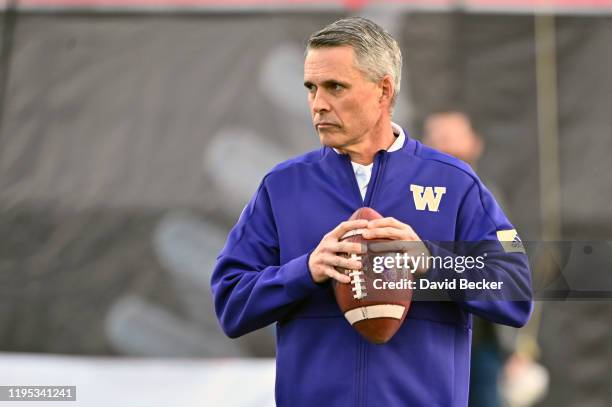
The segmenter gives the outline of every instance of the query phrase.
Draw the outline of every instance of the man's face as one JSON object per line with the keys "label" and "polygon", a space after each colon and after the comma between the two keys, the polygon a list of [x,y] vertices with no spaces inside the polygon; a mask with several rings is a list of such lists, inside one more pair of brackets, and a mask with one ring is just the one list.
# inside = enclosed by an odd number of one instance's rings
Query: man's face
{"label": "man's face", "polygon": [[463,115],[459,113],[444,113],[432,115],[426,120],[425,127],[425,134],[424,143],[436,149],[454,156],[475,166],[481,154],[483,146],[481,141],[474,132],[468,119]]}
{"label": "man's face", "polygon": [[318,133],[322,144],[339,149],[344,152],[349,151],[368,137],[375,126],[381,120],[381,116],[386,106],[381,103],[382,87],[378,84],[371,81],[357,68],[353,48],[348,46],[318,48],[309,50],[305,59],[304,74],[304,84],[308,91],[308,100],[313,123]]}

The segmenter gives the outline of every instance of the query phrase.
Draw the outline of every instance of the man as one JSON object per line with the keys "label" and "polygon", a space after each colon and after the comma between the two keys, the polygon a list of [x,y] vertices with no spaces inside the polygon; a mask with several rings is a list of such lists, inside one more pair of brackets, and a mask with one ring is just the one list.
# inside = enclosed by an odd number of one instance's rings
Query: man
{"label": "man", "polygon": [[[362,246],[338,241],[342,235],[354,229],[364,228],[363,236],[368,239],[383,238],[405,241],[471,241],[490,240],[500,247],[497,233],[513,234],[512,227],[491,196],[467,165],[453,158],[434,151],[409,138],[400,127],[391,122],[392,109],[400,87],[401,55],[395,40],[379,26],[363,18],[350,18],[337,21],[313,34],[308,42],[303,75],[312,118],[323,148],[277,165],[264,179],[229,236],[211,278],[217,315],[227,336],[236,337],[276,322],[277,326],[277,360],[276,399],[278,406],[466,406],[468,394],[471,312],[501,323],[517,326],[525,324],[531,311],[529,272],[525,254],[491,250],[486,273],[522,294],[522,301],[488,301],[459,298],[453,302],[414,301],[402,327],[388,343],[379,346],[365,342],[344,318],[335,300],[330,279],[346,284],[350,279],[335,268],[361,269],[360,262],[338,254],[361,254]],[[386,217],[375,221],[345,221],[357,208],[369,205]],[[445,275],[442,269],[419,270],[426,277],[442,281]],[[437,245],[425,242],[432,255],[450,254]]]}
{"label": "man", "polygon": [[[514,333],[502,331],[494,323],[475,317],[473,321],[473,329],[470,381],[469,407],[497,407],[502,405],[498,384],[503,364],[504,351],[510,354],[514,347],[510,338]],[[475,170],[484,149],[484,142],[474,129],[471,120],[465,113],[458,111],[444,111],[429,115],[425,121],[423,142],[430,147],[449,154],[466,162]],[[489,183],[488,188],[492,190]]]}
{"label": "man", "polygon": [[484,143],[482,139],[476,132],[469,117],[463,112],[450,110],[441,112],[433,113],[426,118],[424,128],[424,144],[451,155],[466,162],[475,170],[478,162],[484,150]]}

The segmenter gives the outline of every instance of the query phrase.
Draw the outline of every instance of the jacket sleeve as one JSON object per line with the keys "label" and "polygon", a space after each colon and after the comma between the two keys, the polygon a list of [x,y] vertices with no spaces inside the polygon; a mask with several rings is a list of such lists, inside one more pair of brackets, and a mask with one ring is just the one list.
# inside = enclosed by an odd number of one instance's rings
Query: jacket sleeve
{"label": "jacket sleeve", "polygon": [[243,211],[237,223],[230,232],[225,246],[217,259],[217,263],[211,277],[211,284],[216,315],[224,332],[230,337],[235,338],[268,325],[282,318],[291,310],[293,305],[310,295],[314,291],[322,288],[312,280],[308,266],[308,260],[310,253],[306,253],[283,264],[279,264],[279,242],[272,209],[264,180],[258,190]]}
{"label": "jacket sleeve", "polygon": [[439,244],[426,242],[432,256],[453,257],[468,255],[472,257],[482,256],[484,268],[477,270],[467,270],[462,273],[447,269],[433,268],[428,271],[428,278],[438,281],[462,279],[469,282],[493,282],[502,283],[500,289],[496,290],[487,289],[483,290],[456,289],[449,293],[452,298],[468,311],[490,321],[515,327],[521,327],[527,323],[533,309],[531,278],[528,259],[519,237],[490,192],[478,180],[467,192],[459,209],[454,249],[450,250],[445,243]]}

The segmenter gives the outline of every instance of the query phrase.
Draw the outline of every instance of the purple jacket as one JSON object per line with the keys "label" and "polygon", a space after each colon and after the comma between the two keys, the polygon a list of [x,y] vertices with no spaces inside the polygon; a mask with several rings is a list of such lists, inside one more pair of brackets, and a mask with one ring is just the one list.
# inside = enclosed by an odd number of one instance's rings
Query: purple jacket
{"label": "purple jacket", "polygon": [[[232,339],[276,322],[277,350],[276,401],[279,406],[303,407],[422,406],[431,407],[467,406],[472,313],[494,322],[518,327],[526,324],[532,309],[530,271],[525,253],[502,250],[498,232],[514,229],[490,193],[466,164],[407,137],[404,147],[394,152],[381,151],[377,153],[365,201],[361,198],[349,158],[325,147],[282,163],[268,173],[230,233],[211,278],[216,312],[223,329]],[[330,283],[313,283],[308,267],[308,256],[324,235],[363,205],[371,207],[384,216],[392,216],[410,225],[424,241],[496,241],[494,250],[488,244],[487,279],[504,282],[506,288],[520,297],[509,300],[488,301],[457,297],[452,301],[414,301],[400,331],[385,345],[367,343],[346,321],[336,303]],[[440,198],[438,204],[425,196],[428,186]],[[432,269],[428,273],[432,279],[441,280],[443,271]],[[445,250],[428,243],[432,254],[448,254]]]}

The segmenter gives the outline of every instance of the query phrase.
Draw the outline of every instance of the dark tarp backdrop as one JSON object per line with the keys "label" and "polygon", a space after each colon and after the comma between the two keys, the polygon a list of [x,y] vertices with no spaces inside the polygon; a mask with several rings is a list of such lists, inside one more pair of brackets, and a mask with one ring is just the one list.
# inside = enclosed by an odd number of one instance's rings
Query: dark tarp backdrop
{"label": "dark tarp backdrop", "polygon": [[[273,327],[234,342],[224,338],[214,320],[207,283],[213,263],[228,231],[265,173],[276,163],[319,145],[310,122],[302,79],[303,47],[308,34],[345,14],[303,13],[210,14],[64,13],[18,12],[11,21],[8,13],[0,14],[3,52],[0,145],[0,349],[4,351],[185,356],[273,355]],[[432,111],[458,108],[469,112],[488,147],[478,171],[494,181],[505,195],[506,210],[526,241],[540,238],[540,220],[534,30],[533,16],[422,12],[386,17],[403,50],[405,70],[395,120],[419,139],[423,118]],[[612,149],[612,19],[606,16],[565,16],[556,18],[563,239],[609,239],[612,234],[612,160],[608,159]],[[545,303],[541,339],[543,362],[552,369],[551,395],[545,405],[609,406],[612,357],[610,329],[611,303]],[[142,347],[143,338],[157,338]]]}

